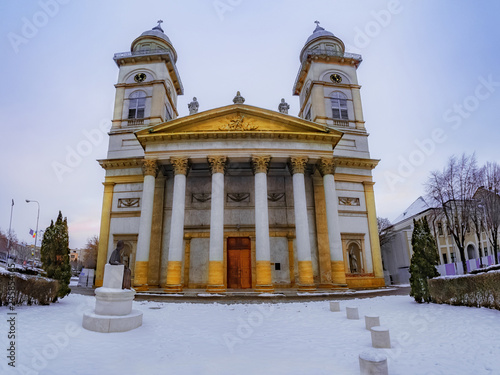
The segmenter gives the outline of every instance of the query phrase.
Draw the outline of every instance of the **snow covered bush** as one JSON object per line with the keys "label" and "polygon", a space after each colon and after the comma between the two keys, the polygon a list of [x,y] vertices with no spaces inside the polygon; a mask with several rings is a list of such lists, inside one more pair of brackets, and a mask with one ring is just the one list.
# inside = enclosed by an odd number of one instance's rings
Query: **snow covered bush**
{"label": "snow covered bush", "polygon": [[9,300],[14,305],[21,305],[25,304],[30,305],[34,304],[43,305],[48,305],[56,298],[59,288],[59,284],[57,280],[37,276],[25,275],[15,272],[10,272],[0,268],[0,306],[9,304]]}
{"label": "snow covered bush", "polygon": [[500,310],[500,271],[491,271],[474,275],[452,276],[435,278],[428,281],[430,294],[433,302],[474,307],[485,307]]}

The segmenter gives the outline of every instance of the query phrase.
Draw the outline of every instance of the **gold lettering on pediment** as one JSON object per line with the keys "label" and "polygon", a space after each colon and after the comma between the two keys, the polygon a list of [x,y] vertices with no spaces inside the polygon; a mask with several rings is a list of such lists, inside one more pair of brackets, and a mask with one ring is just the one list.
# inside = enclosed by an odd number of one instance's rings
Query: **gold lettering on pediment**
{"label": "gold lettering on pediment", "polygon": [[219,130],[228,131],[252,131],[258,129],[258,125],[254,124],[253,120],[249,120],[242,116],[236,116],[232,119],[226,118],[225,122],[219,126]]}

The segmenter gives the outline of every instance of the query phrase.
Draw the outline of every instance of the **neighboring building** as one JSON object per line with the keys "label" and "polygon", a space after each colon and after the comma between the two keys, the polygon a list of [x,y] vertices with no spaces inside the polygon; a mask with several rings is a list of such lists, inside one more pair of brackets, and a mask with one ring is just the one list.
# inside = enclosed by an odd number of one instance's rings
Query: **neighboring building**
{"label": "neighboring building", "polygon": [[75,262],[82,261],[81,257],[82,249],[73,249],[75,250],[70,250],[70,262]]}
{"label": "neighboring building", "polygon": [[[438,270],[441,275],[448,275],[463,274],[463,269],[458,248],[450,232],[447,227],[445,219],[440,214],[440,209],[431,207],[420,197],[411,204],[399,217],[395,219],[391,228],[392,239],[382,246],[382,254],[386,279],[386,283],[405,284],[409,282],[409,269],[411,257],[413,253],[411,242],[413,227],[413,220],[426,217],[437,244],[439,257],[439,263]],[[482,265],[486,266],[494,263],[493,252],[486,233],[483,228],[478,239],[471,223],[468,227],[465,245],[465,254],[468,271],[478,268]],[[480,258],[480,250],[483,256]]]}
{"label": "neighboring building", "polygon": [[168,292],[178,292],[185,288],[203,288],[210,292],[251,288],[257,291],[296,287],[304,291],[318,288],[375,287],[384,285],[371,171],[379,161],[370,158],[356,70],[362,60],[360,55],[346,53],[344,43],[331,33],[318,26],[307,40],[300,54],[301,65],[292,92],[300,98],[299,117],[288,115],[288,105],[283,100],[277,112],[243,104],[245,100],[238,92],[231,105],[198,113],[198,104],[195,99],[189,106],[190,116],[178,118],[177,96],[183,94],[183,86],[176,66],[177,54],[171,42],[159,25],[142,34],[132,42],[131,51],[115,54],[114,59],[119,69],[116,97],[107,159],[98,161],[106,171],[96,278],[96,286],[102,285],[104,266],[119,239],[125,242],[124,261],[132,270],[133,285],[139,290],[162,287]]}

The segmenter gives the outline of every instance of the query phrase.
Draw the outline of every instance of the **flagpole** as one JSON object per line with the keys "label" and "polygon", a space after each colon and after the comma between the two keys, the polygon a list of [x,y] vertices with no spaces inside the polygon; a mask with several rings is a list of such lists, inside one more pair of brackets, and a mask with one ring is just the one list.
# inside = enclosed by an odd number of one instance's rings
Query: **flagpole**
{"label": "flagpole", "polygon": [[10,218],[9,228],[8,237],[8,244],[7,248],[8,252],[7,259],[7,268],[9,265],[10,252],[11,236],[11,228],[13,212],[14,200],[12,199],[11,211]]}

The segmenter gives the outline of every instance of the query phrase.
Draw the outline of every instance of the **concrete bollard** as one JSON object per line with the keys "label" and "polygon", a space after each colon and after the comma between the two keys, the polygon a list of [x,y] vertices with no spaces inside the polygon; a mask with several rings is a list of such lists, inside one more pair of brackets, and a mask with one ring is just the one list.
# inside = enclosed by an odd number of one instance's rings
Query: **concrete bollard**
{"label": "concrete bollard", "polygon": [[359,354],[360,375],[388,375],[388,371],[387,358],[385,355],[374,350],[368,350],[363,352]]}
{"label": "concrete bollard", "polygon": [[359,316],[358,309],[357,307],[346,307],[346,313],[347,319],[358,320],[359,320]]}
{"label": "concrete bollard", "polygon": [[340,310],[340,302],[336,301],[338,302],[330,302],[330,311],[335,312],[339,312]]}
{"label": "concrete bollard", "polygon": [[385,327],[379,326],[375,326],[371,328],[372,347],[377,348],[391,348],[389,329]]}
{"label": "concrete bollard", "polygon": [[368,316],[365,316],[365,326],[367,330],[371,330],[372,327],[376,326],[380,326],[380,321],[379,316],[370,315],[366,315]]}

